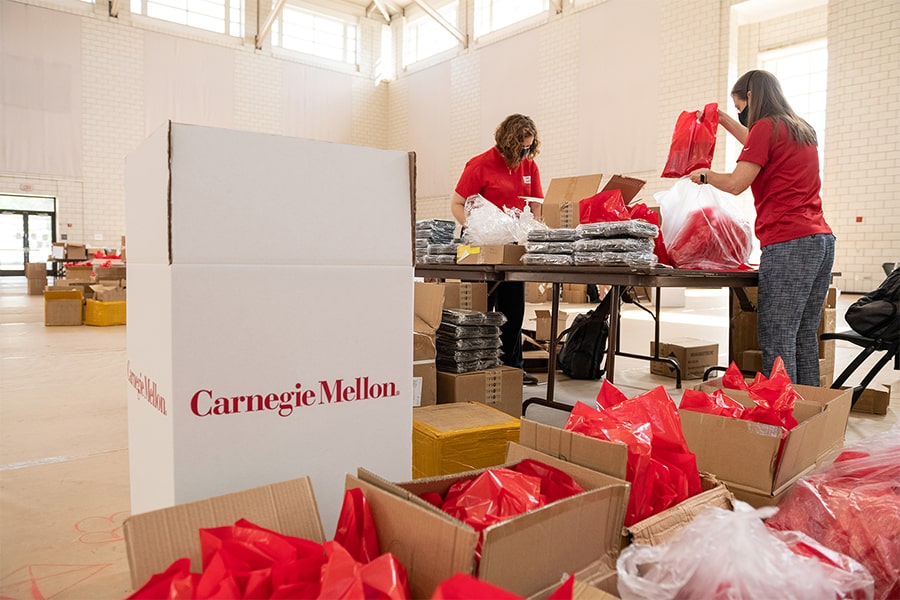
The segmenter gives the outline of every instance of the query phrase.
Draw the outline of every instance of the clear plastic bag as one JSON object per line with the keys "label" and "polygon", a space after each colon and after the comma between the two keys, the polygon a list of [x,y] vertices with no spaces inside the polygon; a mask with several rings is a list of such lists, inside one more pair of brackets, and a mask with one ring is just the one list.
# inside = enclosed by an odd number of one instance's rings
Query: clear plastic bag
{"label": "clear plastic bag", "polygon": [[463,239],[466,244],[475,245],[499,245],[517,243],[524,244],[527,240],[530,231],[537,229],[543,229],[547,226],[536,220],[527,203],[524,211],[509,208],[501,209],[480,195],[476,194],[467,198],[465,205],[466,219],[466,227]]}
{"label": "clear plastic bag", "polygon": [[573,258],[573,254],[552,254],[526,253],[521,257],[521,262],[526,265],[570,265],[574,264]]}
{"label": "clear plastic bag", "polygon": [[734,512],[709,506],[674,534],[666,544],[655,546],[633,544],[622,550],[617,563],[619,596],[624,600],[647,599],[658,600],[700,598],[736,600],[767,599],[815,600],[838,598],[872,598],[873,581],[865,567],[844,555],[838,560],[828,558],[830,551],[807,536],[794,532],[789,536],[782,536],[765,526],[761,520],[778,509],[769,507],[757,510],[737,500]]}
{"label": "clear plastic bag", "polygon": [[455,258],[458,248],[460,244],[456,243],[446,243],[442,244],[428,244],[427,249],[428,254],[437,255],[451,255]]}
{"label": "clear plastic bag", "polygon": [[[426,264],[456,264],[456,256],[447,254],[426,254],[421,257],[421,263]],[[418,254],[417,259],[418,261]]]}
{"label": "clear plastic bag", "polygon": [[600,238],[623,237],[650,238],[656,238],[659,234],[659,228],[655,225],[639,219],[632,219],[623,221],[590,223],[577,225],[576,229],[579,234],[580,238]]}
{"label": "clear plastic bag", "polygon": [[572,254],[574,251],[574,242],[569,241],[565,242],[553,241],[548,241],[544,242],[529,242],[525,244],[526,253],[564,254]]}
{"label": "clear plastic bag", "polygon": [[634,267],[643,266],[654,266],[657,262],[657,256],[652,252],[576,252],[574,255],[574,265],[617,266],[630,266]]}
{"label": "clear plastic bag", "polygon": [[647,252],[652,253],[654,250],[654,241],[649,238],[636,238],[627,237],[623,238],[595,238],[581,239],[575,242],[574,247],[575,252]]}
{"label": "clear plastic bag", "polygon": [[668,254],[674,267],[685,269],[717,270],[738,268],[748,260],[752,249],[753,234],[751,225],[734,202],[734,196],[721,191],[710,185],[696,185],[688,178],[682,178],[676,182],[670,190],[656,193],[655,197],[660,206],[663,234]]}

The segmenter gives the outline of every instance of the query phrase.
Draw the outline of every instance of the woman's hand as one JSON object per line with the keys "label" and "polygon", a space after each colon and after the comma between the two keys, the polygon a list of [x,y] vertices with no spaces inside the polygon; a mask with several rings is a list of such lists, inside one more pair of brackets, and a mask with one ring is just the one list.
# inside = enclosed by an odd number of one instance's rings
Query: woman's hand
{"label": "woman's hand", "polygon": [[689,176],[692,182],[699,184],[704,184],[709,183],[708,176],[710,169],[703,168],[692,171]]}

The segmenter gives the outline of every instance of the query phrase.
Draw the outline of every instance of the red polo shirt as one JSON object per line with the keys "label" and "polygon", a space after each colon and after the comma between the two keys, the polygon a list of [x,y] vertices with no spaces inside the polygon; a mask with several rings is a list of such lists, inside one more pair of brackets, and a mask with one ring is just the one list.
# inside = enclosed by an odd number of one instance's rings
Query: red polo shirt
{"label": "red polo shirt", "polygon": [[761,169],[751,185],[756,211],[755,232],[761,246],[787,241],[815,234],[833,233],[824,218],[820,193],[821,186],[817,146],[810,144],[801,144],[795,141],[784,123],[780,123],[777,139],[773,139],[774,123],[770,118],[763,118],[753,124],[738,160],[760,165]]}
{"label": "red polo shirt", "polygon": [[527,159],[522,161],[516,169],[510,169],[501,153],[494,147],[474,157],[467,162],[454,191],[464,198],[478,193],[500,208],[509,207],[524,210],[525,202],[518,196],[525,196],[543,198],[538,166],[533,160]]}

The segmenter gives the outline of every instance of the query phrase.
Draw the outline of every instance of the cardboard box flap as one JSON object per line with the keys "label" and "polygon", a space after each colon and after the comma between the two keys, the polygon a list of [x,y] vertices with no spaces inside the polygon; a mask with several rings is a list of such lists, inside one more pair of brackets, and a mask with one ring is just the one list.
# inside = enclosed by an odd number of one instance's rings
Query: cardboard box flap
{"label": "cardboard box flap", "polygon": [[701,473],[701,485],[704,491],[662,512],[645,519],[626,528],[626,533],[629,543],[638,543],[648,545],[657,545],[667,542],[680,528],[689,523],[704,509],[711,506],[728,510],[733,510],[734,497],[725,485],[710,474]]}
{"label": "cardboard box flap", "polygon": [[614,174],[607,182],[601,191],[606,191],[614,189],[619,189],[622,194],[624,202],[627,205],[631,203],[647,182],[637,178],[625,176],[618,174]]}
{"label": "cardboard box flap", "polygon": [[[782,427],[763,424],[687,410],[679,410],[682,428],[690,450],[697,456],[697,466],[700,471],[712,473],[721,479],[738,483],[760,490],[771,490],[776,460],[782,437]],[[731,440],[729,444],[722,444],[719,440]]]}
{"label": "cardboard box flap", "polygon": [[444,299],[444,291],[442,286],[438,284],[415,282],[414,291],[414,324],[413,328],[415,332],[433,335],[440,324]]}
{"label": "cardboard box flap", "polygon": [[551,179],[544,201],[545,206],[553,204],[557,205],[566,202],[576,202],[594,195],[598,192],[603,176],[602,174],[590,174],[588,175],[558,178]]}
{"label": "cardboard box flap", "polygon": [[[348,475],[346,481],[346,489],[358,487],[363,490],[372,511],[381,550],[395,555],[407,569],[412,598],[429,598],[439,583],[458,572],[471,573],[474,569],[474,556],[479,534],[470,527],[446,514],[447,519],[437,518],[441,512],[428,504],[428,508],[410,504],[405,497],[397,495],[396,490],[388,491],[378,484]],[[360,475],[369,478],[381,479],[371,473],[360,468]],[[417,535],[409,535],[410,530],[415,531]]]}
{"label": "cardboard box flap", "polygon": [[322,543],[325,538],[311,482],[309,477],[305,477],[130,516],[124,523],[124,533],[132,584],[136,590],[154,574],[163,572],[176,559],[187,557],[191,559],[193,569],[198,570],[201,564],[199,529],[231,525],[238,520],[244,518],[262,527],[274,530],[280,533]]}
{"label": "cardboard box flap", "polygon": [[[427,478],[421,478],[405,483],[401,486],[389,481],[366,469],[359,467],[356,479],[371,486],[373,486],[418,506],[457,526],[469,529],[474,532],[473,528],[435,507],[420,497],[422,493],[431,491],[436,492],[444,496],[454,482],[465,477],[459,477],[455,479],[444,476],[439,476]],[[478,472],[464,474],[473,478]]]}
{"label": "cardboard box flap", "polygon": [[436,347],[434,337],[427,334],[414,332],[413,337],[413,358],[414,364],[434,363],[436,356]]}
{"label": "cardboard box flap", "polygon": [[520,444],[565,461],[604,473],[621,480],[626,480],[627,462],[627,445],[612,443],[522,418],[520,426]]}

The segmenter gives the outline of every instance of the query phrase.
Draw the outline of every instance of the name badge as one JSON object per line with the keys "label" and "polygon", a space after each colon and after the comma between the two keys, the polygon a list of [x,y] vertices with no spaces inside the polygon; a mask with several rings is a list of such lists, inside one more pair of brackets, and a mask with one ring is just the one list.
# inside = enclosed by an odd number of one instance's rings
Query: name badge
{"label": "name badge", "polygon": [[531,183],[531,176],[526,175],[524,176],[523,177],[523,183],[527,185],[530,185]]}

